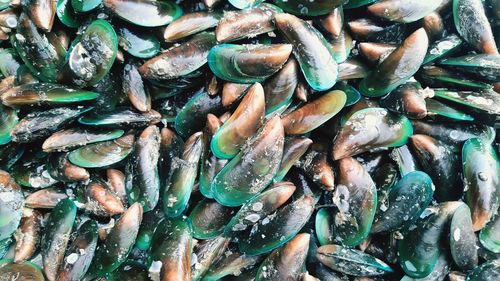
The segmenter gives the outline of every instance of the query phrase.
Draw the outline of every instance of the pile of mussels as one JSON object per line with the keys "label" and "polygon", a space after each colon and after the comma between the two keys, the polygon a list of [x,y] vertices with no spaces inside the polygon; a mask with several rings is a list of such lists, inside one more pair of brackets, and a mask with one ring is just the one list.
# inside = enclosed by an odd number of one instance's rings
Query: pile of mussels
{"label": "pile of mussels", "polygon": [[0,280],[274,280],[500,280],[500,166],[496,128],[500,128],[500,0],[458,0],[183,0],[0,0],[0,170]]}

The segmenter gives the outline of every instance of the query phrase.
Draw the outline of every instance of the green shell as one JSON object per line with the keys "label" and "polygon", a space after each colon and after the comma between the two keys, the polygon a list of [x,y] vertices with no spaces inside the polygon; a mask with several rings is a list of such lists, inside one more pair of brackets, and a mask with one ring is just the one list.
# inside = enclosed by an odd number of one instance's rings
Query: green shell
{"label": "green shell", "polygon": [[8,48],[10,49],[0,49],[0,72],[6,77],[13,75],[16,75],[18,69],[20,65],[18,61],[17,55],[14,49]]}
{"label": "green shell", "polygon": [[261,3],[265,1],[266,0],[229,0],[229,3],[235,7],[239,9],[247,9],[252,8],[257,6]]}
{"label": "green shell", "polygon": [[479,240],[484,247],[490,251],[496,253],[500,253],[500,215],[496,214],[490,221],[479,233]]}
{"label": "green shell", "polygon": [[124,136],[113,140],[90,144],[77,149],[70,152],[68,156],[69,161],[75,165],[86,168],[106,167],[112,165],[121,161],[127,157],[133,149],[134,139],[133,135],[128,134]]}
{"label": "green shell", "polygon": [[[208,64],[212,72],[218,77],[224,80],[239,83],[248,83],[261,82],[279,70],[286,61],[290,52],[289,45],[280,44],[266,45],[261,44],[249,45],[221,44],[213,47],[208,54]],[[279,52],[275,51],[279,48]]]}
{"label": "green shell", "polygon": [[237,155],[230,161],[226,165],[215,177],[212,184],[212,190],[214,194],[214,198],[223,205],[228,206],[239,206],[265,188],[272,180],[279,167],[283,152],[284,133],[280,118],[276,116],[266,123],[261,129]]}
{"label": "green shell", "polygon": [[24,200],[23,195],[21,189],[10,175],[4,171],[0,171],[0,175],[2,182],[0,185],[0,191],[2,202],[0,205],[0,241],[2,241],[9,238],[15,231],[17,229],[20,222],[23,210],[24,204]]}
{"label": "green shell", "polygon": [[42,269],[37,265],[33,263],[29,262],[18,263],[14,263],[12,259],[2,259],[0,262],[0,276],[6,280],[23,280],[38,281],[42,281],[46,280],[43,273]]}
{"label": "green shell", "polygon": [[118,43],[121,48],[131,55],[138,58],[150,58],[156,56],[160,51],[160,43],[158,39],[154,34],[141,31],[136,29],[123,25],[117,28],[118,39]]}
{"label": "green shell", "polygon": [[131,0],[103,0],[104,6],[108,7],[113,13],[124,20],[136,25],[146,27],[154,27],[167,25],[182,15],[183,13],[182,9],[173,1],[153,1]]}
{"label": "green shell", "polygon": [[102,2],[102,0],[71,0],[71,5],[76,12],[87,12],[92,10],[98,7]]}
{"label": "green shell", "polygon": [[315,230],[318,241],[320,245],[324,245],[333,244],[335,239],[334,221],[333,210],[326,208],[322,208],[316,213],[315,222]]}
{"label": "green shell", "polygon": [[34,23],[28,17],[24,12],[19,18],[19,23],[16,35],[11,36],[11,44],[16,48],[17,52],[25,64],[34,76],[45,82],[56,82],[60,73],[60,68],[64,62],[66,51],[63,47],[58,37],[53,33],[45,33],[37,29]]}
{"label": "green shell", "polygon": [[57,3],[56,8],[56,12],[57,16],[62,23],[67,26],[71,28],[75,28],[79,27],[80,23],[71,4],[71,0],[58,0]]}
{"label": "green shell", "polygon": [[215,201],[206,199],[197,204],[189,216],[192,228],[193,237],[197,239],[211,239],[216,237],[222,233],[226,225],[233,216],[235,212],[235,209],[221,205]]}
{"label": "green shell", "polygon": [[303,16],[314,16],[325,15],[333,11],[337,7],[343,4],[344,0],[318,0],[314,1],[306,0],[274,0],[275,4],[281,8],[286,12],[296,15]]}
{"label": "green shell", "polygon": [[269,216],[260,221],[255,228],[255,231],[251,231],[249,235],[241,238],[239,245],[240,251],[250,256],[258,255],[269,252],[281,246],[293,238],[302,228],[308,221],[314,210],[314,199],[309,196],[302,196],[302,197],[290,203]]}
{"label": "green shell", "polygon": [[43,260],[44,271],[48,278],[55,279],[59,267],[63,262],[64,255],[66,247],[70,239],[70,234],[75,221],[77,208],[74,202],[69,199],[63,199],[52,209],[41,239],[41,252]]}
{"label": "green shell", "polygon": [[337,245],[326,245],[318,248],[316,256],[321,263],[336,271],[355,276],[378,276],[393,272],[390,266],[384,262],[370,255],[358,250],[347,248]]}
{"label": "green shell", "polygon": [[70,82],[80,87],[93,86],[100,82],[110,70],[115,60],[118,49],[118,38],[112,26],[105,20],[98,19],[89,24],[82,35],[77,37],[72,43],[70,49],[67,54],[64,70],[61,80]]}
{"label": "green shell", "polygon": [[88,91],[81,89],[72,89],[62,85],[47,83],[34,83],[30,84],[25,84],[9,89],[2,94],[2,101],[5,105],[16,108],[34,106],[61,106],[82,103],[86,101],[90,101],[96,99],[99,95],[99,93]]}
{"label": "green shell", "polygon": [[10,134],[11,130],[16,126],[19,121],[16,111],[8,107],[2,106],[4,105],[0,105],[0,145],[4,145],[10,142],[12,138]]}
{"label": "green shell", "polygon": [[415,171],[407,174],[390,189],[387,201],[387,205],[384,211],[378,207],[372,229],[372,233],[383,232],[391,232],[413,223],[430,203],[433,197],[433,184],[431,179],[425,172]]}

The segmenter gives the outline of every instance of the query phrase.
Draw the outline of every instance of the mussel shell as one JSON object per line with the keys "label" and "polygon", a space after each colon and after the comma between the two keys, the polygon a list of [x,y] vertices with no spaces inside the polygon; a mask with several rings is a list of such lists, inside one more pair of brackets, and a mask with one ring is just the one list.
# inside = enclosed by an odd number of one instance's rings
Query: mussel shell
{"label": "mussel shell", "polygon": [[152,238],[151,257],[154,261],[161,261],[162,263],[161,272],[162,280],[189,280],[191,276],[191,265],[192,243],[193,243],[189,224],[183,219],[178,218],[176,219],[164,219],[157,227]]}
{"label": "mussel shell", "polygon": [[448,58],[440,61],[439,63],[446,66],[451,67],[459,71],[473,74],[480,79],[485,81],[492,82],[500,82],[500,54],[472,54],[454,58]]}
{"label": "mussel shell", "polygon": [[314,199],[309,196],[302,196],[281,208],[271,215],[265,218],[255,225],[249,235],[241,239],[239,245],[240,251],[250,256],[257,255],[271,251],[281,246],[292,239],[308,221],[314,210]]}
{"label": "mussel shell", "polygon": [[295,279],[300,273],[304,265],[308,253],[310,238],[310,234],[304,233],[300,233],[280,248],[275,250],[261,263],[256,276],[256,281],[265,280],[288,280]]}
{"label": "mussel shell", "polygon": [[210,268],[207,272],[203,277],[203,281],[214,281],[219,280],[224,277],[232,275],[231,278],[237,278],[242,275],[242,271],[257,265],[261,260],[261,256],[247,256],[241,253],[233,252],[232,254],[223,257],[213,265]]}
{"label": "mussel shell", "polygon": [[291,102],[291,98],[295,91],[299,81],[298,76],[298,69],[299,67],[295,59],[289,59],[288,61],[278,73],[268,79],[263,85],[265,97],[266,111],[266,115],[271,114]]}
{"label": "mussel shell", "polygon": [[122,49],[131,55],[138,58],[150,58],[156,55],[160,52],[160,43],[158,39],[154,34],[145,32],[142,30],[123,25],[115,28],[118,36],[118,43],[121,48]]}
{"label": "mussel shell", "polygon": [[0,262],[0,275],[7,280],[21,280],[40,281],[44,281],[45,279],[44,275],[41,269],[36,265],[30,262],[19,263],[15,263],[10,259],[2,259]]}
{"label": "mussel shell", "polygon": [[210,145],[213,154],[219,158],[228,159],[233,158],[240,150],[248,140],[251,137],[256,133],[264,117],[265,102],[264,89],[259,83],[256,83],[251,86],[238,106],[229,119],[225,121],[221,127],[217,130],[212,139]]}
{"label": "mussel shell", "polygon": [[428,38],[425,30],[422,28],[416,31],[407,38],[400,47],[399,47],[394,51],[373,71],[364,79],[362,81],[359,88],[362,94],[371,97],[377,97],[386,94],[405,82],[409,78],[415,74],[420,67],[424,59],[428,46]]}
{"label": "mussel shell", "polygon": [[375,233],[380,232],[389,232],[397,230],[410,225],[414,222],[431,202],[433,193],[433,184],[431,178],[425,173],[419,171],[415,171],[407,174],[390,189],[387,200],[387,205],[383,210],[380,206],[377,210],[371,232]]}
{"label": "mussel shell", "polygon": [[2,204],[0,206],[0,241],[8,238],[14,233],[18,226],[20,222],[22,216],[24,204],[24,200],[22,197],[22,192],[20,187],[8,173],[0,170],[0,192]]}
{"label": "mussel shell", "polygon": [[[184,38],[217,26],[222,15],[214,12],[196,12],[183,15],[175,20],[166,27],[163,33],[163,37],[166,42],[174,42]],[[218,40],[219,42],[222,40]]]}
{"label": "mussel shell", "polygon": [[42,213],[36,210],[30,209],[25,209],[27,210],[21,219],[19,227],[14,236],[16,241],[16,244],[14,256],[14,262],[18,263],[23,262],[31,258],[35,253],[40,242],[42,225],[41,227],[42,217]]}
{"label": "mussel shell", "polygon": [[438,8],[441,4],[442,0],[432,1],[433,2],[421,1],[412,1],[390,0],[383,0],[371,5],[367,8],[369,12],[376,16],[381,17],[387,20],[391,21],[407,23],[416,21],[428,15]]}
{"label": "mussel shell", "polygon": [[459,36],[454,33],[437,40],[430,44],[423,62],[424,65],[432,62],[452,53],[458,51],[463,44],[463,41],[460,36]]}
{"label": "mussel shell", "polygon": [[182,10],[178,5],[171,1],[134,0],[103,0],[104,6],[111,10],[115,14],[119,17],[133,24],[146,27],[153,27],[166,25],[182,15]]}
{"label": "mussel shell", "polygon": [[189,100],[177,113],[174,124],[177,133],[184,137],[188,137],[198,131],[201,131],[206,122],[207,114],[211,113],[217,115],[223,113],[223,108],[220,95],[210,96],[206,91],[204,87],[194,92],[194,95]]}
{"label": "mussel shell", "polygon": [[274,182],[278,182],[282,180],[286,175],[290,169],[306,152],[313,142],[310,138],[292,137],[290,138],[286,138],[283,150],[283,157],[279,168],[273,180]]}
{"label": "mussel shell", "polygon": [[409,142],[411,147],[424,171],[431,176],[436,187],[434,194],[434,196],[438,202],[441,202],[457,200],[461,198],[463,193],[460,187],[462,184],[460,173],[461,167],[459,157],[456,152],[456,147],[452,146],[428,136],[419,134],[412,135]]}
{"label": "mussel shell", "polygon": [[187,41],[177,46],[175,46],[145,62],[138,70],[145,79],[165,80],[178,78],[192,73],[204,65],[207,61],[207,56],[209,56],[209,52],[216,43],[214,32],[204,32],[196,35]]}
{"label": "mussel shell", "polygon": [[138,112],[127,107],[121,107],[114,110],[114,111],[103,113],[93,112],[83,117],[79,118],[78,122],[84,125],[97,127],[118,128],[124,127],[129,128],[139,128],[158,123],[161,119],[161,115],[157,112],[153,110],[143,113]]}
{"label": "mussel shell", "polygon": [[27,196],[25,201],[26,207],[38,209],[51,209],[55,207],[57,203],[65,199],[69,196],[62,190],[55,188],[48,187],[50,188],[45,188],[34,192]]}
{"label": "mussel shell", "polygon": [[324,15],[329,13],[342,4],[346,1],[340,0],[317,0],[312,2],[308,0],[276,0],[275,4],[281,8],[286,12],[296,15],[303,16],[315,16]]}
{"label": "mussel shell", "polygon": [[193,251],[198,258],[196,263],[191,266],[191,270],[192,274],[191,276],[193,281],[201,280],[203,276],[208,270],[211,265],[223,255],[227,248],[231,239],[220,236],[210,240],[206,240],[195,247]]}
{"label": "mussel shell", "polygon": [[290,55],[292,50],[292,46],[288,44],[277,44],[265,45],[261,44],[249,45],[221,44],[212,48],[208,54],[208,63],[211,70],[217,77],[227,81],[239,83],[248,83],[261,82],[282,68]]}
{"label": "mussel shell", "polygon": [[98,245],[89,271],[93,274],[100,276],[113,271],[121,265],[126,259],[135,242],[143,214],[142,207],[138,202],[129,207],[110,231],[106,239],[102,244]]}
{"label": "mussel shell", "polygon": [[297,188],[290,182],[280,182],[258,195],[247,201],[231,219],[224,229],[224,236],[230,237],[247,229],[262,219],[269,215],[285,203],[292,195]]}
{"label": "mussel shell", "polygon": [[32,84],[24,84],[10,89],[2,93],[1,98],[3,104],[10,107],[16,108],[34,106],[63,106],[69,104],[75,104],[96,99],[99,95],[98,93],[89,91],[72,89],[61,85],[46,83],[34,83]]}
{"label": "mussel shell", "polygon": [[52,33],[45,33],[38,31],[36,27],[26,14],[22,13],[20,17],[16,35],[10,38],[13,46],[14,46],[22,60],[32,73],[45,82],[55,82],[58,75],[59,69],[63,63],[66,52],[56,35]]}
{"label": "mussel shell", "polygon": [[498,259],[494,260],[491,260],[484,263],[470,271],[467,275],[466,281],[482,280],[487,281],[492,281],[497,280],[500,276],[500,263]]}
{"label": "mussel shell", "polygon": [[338,182],[333,197],[333,202],[338,209],[334,216],[334,223],[335,239],[346,246],[354,246],[360,244],[369,234],[376,211],[377,195],[375,184],[369,175],[357,160],[353,158],[344,158],[338,161],[339,169]]}
{"label": "mussel shell", "polygon": [[76,28],[78,27],[80,23],[73,8],[71,4],[71,0],[57,0],[56,9],[56,13],[59,20],[65,25],[71,28]]}
{"label": "mussel shell", "polygon": [[11,132],[12,140],[16,142],[23,143],[33,142],[33,141],[42,139],[61,129],[65,125],[73,121],[80,115],[90,110],[92,108],[83,108],[75,107],[77,108],[62,107],[60,108],[56,108],[44,111],[35,111],[28,114],[22,119],[21,119],[17,125],[12,128]]}
{"label": "mussel shell", "polygon": [[[7,49],[0,49],[0,72],[6,77],[17,74],[17,71],[20,66],[19,62],[18,61],[18,57],[15,51],[15,49],[9,48]],[[16,26],[17,24],[17,18],[16,20]]]}
{"label": "mussel shell", "polygon": [[275,17],[275,22],[278,28],[283,34],[287,41],[291,43],[294,47],[293,52],[300,66],[306,80],[313,89],[318,91],[330,89],[336,82],[338,73],[338,66],[334,59],[334,51],[325,39],[322,34],[308,23],[290,14],[277,14]]}
{"label": "mussel shell", "polygon": [[382,261],[370,255],[355,249],[344,248],[343,246],[333,245],[325,245],[318,248],[316,255],[319,261],[330,268],[343,273],[355,276],[377,276],[387,274],[393,271],[389,265]]}
{"label": "mussel shell", "polygon": [[50,153],[47,162],[47,170],[52,178],[59,181],[65,182],[80,181],[84,181],[89,179],[90,175],[88,171],[83,168],[74,165],[69,162],[68,157],[68,153]]}
{"label": "mussel shell", "polygon": [[70,152],[68,156],[69,161],[74,164],[81,167],[88,168],[106,167],[119,162],[126,158],[133,149],[134,141],[134,134],[126,134],[118,139],[86,145]]}
{"label": "mussel shell", "polygon": [[100,82],[110,70],[116,57],[118,48],[118,38],[114,29],[106,20],[99,19],[90,23],[85,30],[82,35],[77,37],[72,43],[67,55],[67,60],[63,68],[64,70],[59,77],[60,81],[70,82],[81,87],[92,86]]}
{"label": "mussel shell", "polygon": [[172,163],[172,170],[170,176],[166,181],[166,185],[162,195],[164,213],[169,217],[180,217],[187,207],[193,188],[198,170],[202,147],[201,136],[202,132],[197,132],[190,137],[184,144],[184,150],[180,158],[175,158]]}
{"label": "mussel shell", "polygon": [[252,8],[257,6],[261,3],[265,1],[266,0],[228,0],[229,3],[235,7],[239,9],[247,9]]}
{"label": "mussel shell", "polygon": [[191,223],[193,237],[197,239],[211,239],[216,237],[222,233],[226,225],[235,213],[235,209],[221,205],[213,200],[206,199],[199,202],[188,216]]}
{"label": "mussel shell", "polygon": [[491,26],[485,13],[485,10],[482,1],[478,0],[453,0],[453,15],[455,26],[458,32],[465,41],[482,53],[498,54],[497,46],[493,37]]}
{"label": "mussel shell", "polygon": [[308,103],[283,117],[283,123],[286,134],[305,134],[317,128],[334,116],[344,107],[347,98],[345,92],[338,90],[333,90]]}
{"label": "mussel shell", "polygon": [[70,234],[75,220],[77,208],[74,202],[69,199],[62,199],[52,210],[50,215],[46,223],[41,241],[41,252],[43,260],[43,266],[45,274],[49,280],[55,280],[60,266],[63,263],[66,247],[70,239]]}
{"label": "mussel shell", "polygon": [[482,229],[479,234],[479,241],[485,248],[494,253],[500,253],[500,215],[496,214]]}
{"label": "mussel shell", "polygon": [[279,167],[283,152],[284,134],[283,126],[279,117],[275,116],[270,119],[233,159],[217,174],[212,184],[212,189],[214,193],[214,198],[223,205],[230,206],[239,206],[265,188],[272,180]]}
{"label": "mussel shell", "polygon": [[226,11],[218,23],[215,31],[216,37],[218,42],[228,42],[247,37],[250,38],[263,33],[269,32],[275,29],[274,23],[272,21],[274,15],[283,11],[281,9],[271,4],[264,3],[252,9],[237,11]]}
{"label": "mussel shell", "polygon": [[71,0],[71,5],[77,13],[78,12],[88,12],[98,7],[102,2],[102,0]]}
{"label": "mussel shell", "polygon": [[65,151],[81,146],[94,143],[99,142],[115,139],[121,137],[124,133],[124,131],[119,129],[113,130],[97,130],[77,128],[71,128],[69,129],[60,131],[53,134],[45,140],[42,146],[43,151],[48,152]]}
{"label": "mussel shell", "polygon": [[88,220],[81,225],[76,232],[76,236],[70,243],[66,251],[65,260],[58,273],[57,281],[65,281],[78,280],[83,278],[89,267],[93,258],[97,244],[98,234],[97,236],[98,227],[96,222],[92,220]]}
{"label": "mussel shell", "polygon": [[473,229],[472,221],[469,207],[466,205],[462,205],[458,208],[457,208],[451,219],[450,226],[450,250],[454,261],[460,268],[467,269],[471,269],[478,265],[478,257],[476,245],[476,238]]}
{"label": "mussel shell", "polygon": [[500,186],[500,161],[492,145],[479,138],[472,138],[464,143],[462,150],[462,155],[464,182],[466,193],[466,201],[471,210],[474,232],[482,229],[487,222],[491,219],[493,213],[497,211],[499,204],[499,200],[497,188]]}
{"label": "mussel shell", "polygon": [[8,143],[12,140],[12,138],[10,134],[11,130],[18,124],[19,120],[17,114],[17,113],[14,109],[0,105],[0,145],[4,145]]}
{"label": "mussel shell", "polygon": [[[335,138],[332,152],[332,156],[334,160],[362,153],[371,149],[383,147],[395,147],[400,146],[406,143],[409,136],[413,134],[412,125],[406,117],[393,115],[386,110],[381,108],[367,108],[355,112],[346,122]],[[383,137],[381,132],[384,132]]]}
{"label": "mussel shell", "polygon": [[403,239],[398,242],[398,253],[400,266],[408,276],[415,278],[422,278],[427,276],[432,272],[436,265],[440,255],[444,250],[445,233],[451,217],[457,208],[465,203],[455,201],[442,203],[437,207],[431,207],[425,210],[416,223],[416,228],[405,234]]}

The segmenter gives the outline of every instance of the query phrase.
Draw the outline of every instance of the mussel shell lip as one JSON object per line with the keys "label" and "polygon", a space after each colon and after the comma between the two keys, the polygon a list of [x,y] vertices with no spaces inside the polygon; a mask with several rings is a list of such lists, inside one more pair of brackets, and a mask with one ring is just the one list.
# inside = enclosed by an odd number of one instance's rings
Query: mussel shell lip
{"label": "mussel shell lip", "polygon": [[456,51],[463,45],[463,41],[460,36],[453,33],[430,44],[426,55],[423,62],[423,65],[427,65],[443,56],[450,54]]}
{"label": "mussel shell lip", "polygon": [[432,99],[426,99],[427,114],[429,116],[433,114],[434,114],[452,119],[464,121],[473,121],[475,118],[472,116],[440,102],[436,100]]}
{"label": "mussel shell lip", "polygon": [[135,25],[146,27],[156,27],[166,25],[181,16],[183,13],[182,9],[175,3],[171,1],[153,1],[149,0],[145,1],[139,0],[103,0],[104,5],[119,17]]}

